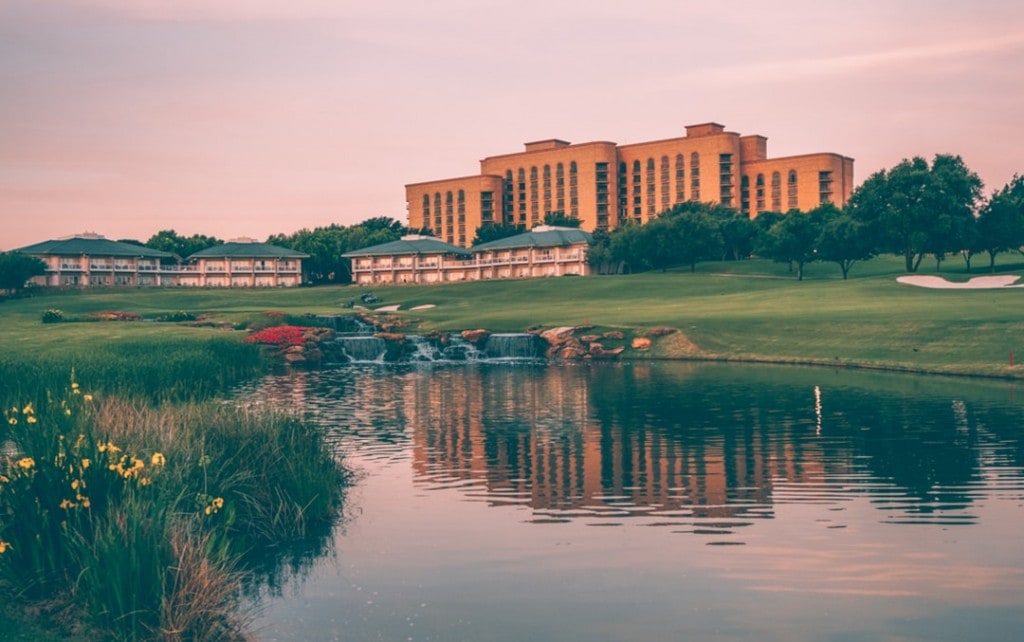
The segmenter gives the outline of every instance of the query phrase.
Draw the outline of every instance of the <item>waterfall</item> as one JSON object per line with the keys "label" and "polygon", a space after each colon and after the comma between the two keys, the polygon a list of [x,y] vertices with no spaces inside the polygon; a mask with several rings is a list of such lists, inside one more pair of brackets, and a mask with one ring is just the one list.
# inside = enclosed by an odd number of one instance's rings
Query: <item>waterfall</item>
{"label": "waterfall", "polygon": [[538,359],[544,356],[540,338],[536,335],[527,333],[509,333],[507,334],[492,334],[486,340],[483,345],[486,356],[493,359],[516,360],[523,360]]}
{"label": "waterfall", "polygon": [[386,352],[386,344],[384,339],[371,336],[343,336],[335,338],[332,343],[340,348],[341,353],[350,362],[373,363],[383,363]]}

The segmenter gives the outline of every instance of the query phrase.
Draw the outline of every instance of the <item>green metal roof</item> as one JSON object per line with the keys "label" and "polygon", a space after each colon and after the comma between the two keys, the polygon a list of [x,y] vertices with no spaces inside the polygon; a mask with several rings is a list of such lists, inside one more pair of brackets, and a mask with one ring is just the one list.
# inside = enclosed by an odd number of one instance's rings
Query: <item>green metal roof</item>
{"label": "green metal roof", "polygon": [[226,242],[226,243],[208,248],[195,253],[189,256],[188,260],[200,258],[309,258],[309,255],[295,250],[263,243],[241,242]]}
{"label": "green metal roof", "polygon": [[529,232],[473,246],[472,251],[474,252],[535,247],[561,247],[584,243],[590,244],[593,238],[591,234],[575,228],[549,227],[539,227]]}
{"label": "green metal roof", "polygon": [[343,254],[342,257],[349,258],[367,256],[425,255],[432,254],[452,254],[469,256],[470,252],[467,249],[446,243],[434,237],[410,235],[399,240],[351,251]]}
{"label": "green metal roof", "polygon": [[65,239],[49,240],[15,250],[25,254],[40,256],[91,256],[95,257],[114,256],[124,256],[166,259],[179,259],[175,254],[131,243],[114,241],[100,237],[74,237]]}

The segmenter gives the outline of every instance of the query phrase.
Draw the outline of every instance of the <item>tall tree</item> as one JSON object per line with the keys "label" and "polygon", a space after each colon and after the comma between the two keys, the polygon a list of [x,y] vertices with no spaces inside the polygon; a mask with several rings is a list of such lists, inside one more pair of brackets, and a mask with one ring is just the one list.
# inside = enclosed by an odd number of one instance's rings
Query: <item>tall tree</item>
{"label": "tall tree", "polygon": [[874,243],[865,226],[848,214],[828,205],[832,209],[823,212],[820,233],[816,243],[817,256],[821,260],[835,263],[840,267],[843,279],[847,280],[849,271],[856,262],[871,259],[874,255]]}
{"label": "tall tree", "polygon": [[14,251],[0,253],[0,290],[18,294],[26,287],[27,283],[32,277],[44,275],[47,265],[39,258]]}
{"label": "tall tree", "polygon": [[471,245],[476,245],[501,239],[521,234],[525,232],[525,225],[491,224],[486,224],[478,227]]}
{"label": "tall tree", "polygon": [[580,228],[581,222],[579,218],[568,215],[563,211],[555,211],[545,214],[543,221],[545,225],[561,227],[567,227]]}
{"label": "tall tree", "polygon": [[145,246],[155,249],[172,253],[182,258],[186,258],[195,253],[208,248],[223,244],[222,240],[216,238],[198,234],[187,237],[178,234],[172,229],[162,230],[155,234],[146,241]]}
{"label": "tall tree", "polygon": [[995,271],[996,254],[1006,251],[1020,251],[1024,244],[1024,178],[1016,174],[1009,183],[994,193],[980,211],[977,225],[978,246],[990,255],[990,270]]}
{"label": "tall tree", "polygon": [[961,249],[964,240],[957,235],[966,229],[965,220],[972,216],[981,196],[982,183],[979,177],[967,168],[960,157],[940,154],[935,157],[931,165],[921,157],[903,161],[889,171],[882,170],[869,177],[851,196],[846,208],[856,219],[867,226],[879,250],[903,255],[907,272],[916,272],[925,254],[932,253],[938,256]]}
{"label": "tall tree", "polygon": [[342,257],[345,252],[398,240],[407,229],[396,221],[386,217],[375,217],[354,226],[345,226],[334,224],[309,230],[303,229],[289,235],[281,234],[273,235],[267,239],[268,243],[296,250],[308,254],[310,258],[302,263],[307,280],[314,283],[351,283],[351,272],[350,261]]}
{"label": "tall tree", "polygon": [[792,210],[772,226],[761,240],[760,254],[779,262],[789,262],[797,266],[797,280],[803,279],[805,265],[818,259],[815,252],[818,239],[823,229],[823,223],[829,212],[835,209],[831,206],[822,206],[808,213]]}
{"label": "tall tree", "polygon": [[[706,211],[693,211],[678,216],[666,218],[668,222],[669,238],[673,241],[669,247],[671,254],[670,264],[689,264],[691,272],[695,272],[698,261],[721,257],[724,241],[721,229],[724,222]],[[727,223],[733,219],[726,219]]]}

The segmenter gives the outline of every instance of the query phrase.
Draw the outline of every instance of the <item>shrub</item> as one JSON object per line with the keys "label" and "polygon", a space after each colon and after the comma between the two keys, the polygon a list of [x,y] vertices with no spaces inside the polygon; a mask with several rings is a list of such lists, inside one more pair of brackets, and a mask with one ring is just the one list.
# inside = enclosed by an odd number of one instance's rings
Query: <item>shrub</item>
{"label": "shrub", "polygon": [[197,320],[197,316],[195,314],[185,311],[178,311],[176,312],[168,313],[157,316],[155,320],[159,322],[170,322],[175,323],[188,322]]}
{"label": "shrub", "polygon": [[56,309],[48,309],[41,314],[41,319],[44,324],[53,323],[57,323],[65,321],[65,316],[62,310]]}
{"label": "shrub", "polygon": [[283,325],[265,328],[250,335],[246,338],[246,342],[263,344],[276,346],[280,348],[284,348],[303,345],[305,341],[304,336],[306,330],[302,327],[287,325]]}

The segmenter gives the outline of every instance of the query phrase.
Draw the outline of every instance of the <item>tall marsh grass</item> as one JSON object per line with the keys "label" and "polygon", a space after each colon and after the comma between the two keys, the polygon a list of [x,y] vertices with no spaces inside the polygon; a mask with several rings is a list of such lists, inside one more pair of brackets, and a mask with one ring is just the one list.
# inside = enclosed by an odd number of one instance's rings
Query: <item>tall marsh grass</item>
{"label": "tall marsh grass", "polygon": [[3,422],[0,426],[0,593],[23,603],[48,604],[106,640],[244,640],[246,617],[236,609],[246,569],[312,534],[327,534],[338,518],[346,475],[331,449],[317,429],[290,416],[241,410],[215,401],[154,404],[151,396],[100,395],[68,381],[44,394],[36,388],[28,401],[11,399],[10,388],[3,393]]}
{"label": "tall marsh grass", "polygon": [[69,371],[74,370],[79,380],[101,386],[105,394],[147,398],[154,401],[188,401],[206,399],[223,392],[235,383],[258,374],[266,365],[258,349],[243,343],[235,335],[194,341],[179,338],[160,340],[130,339],[84,347],[75,345],[55,355],[41,355],[12,351],[0,356],[0,398],[38,399],[51,390],[57,390],[67,385]]}

